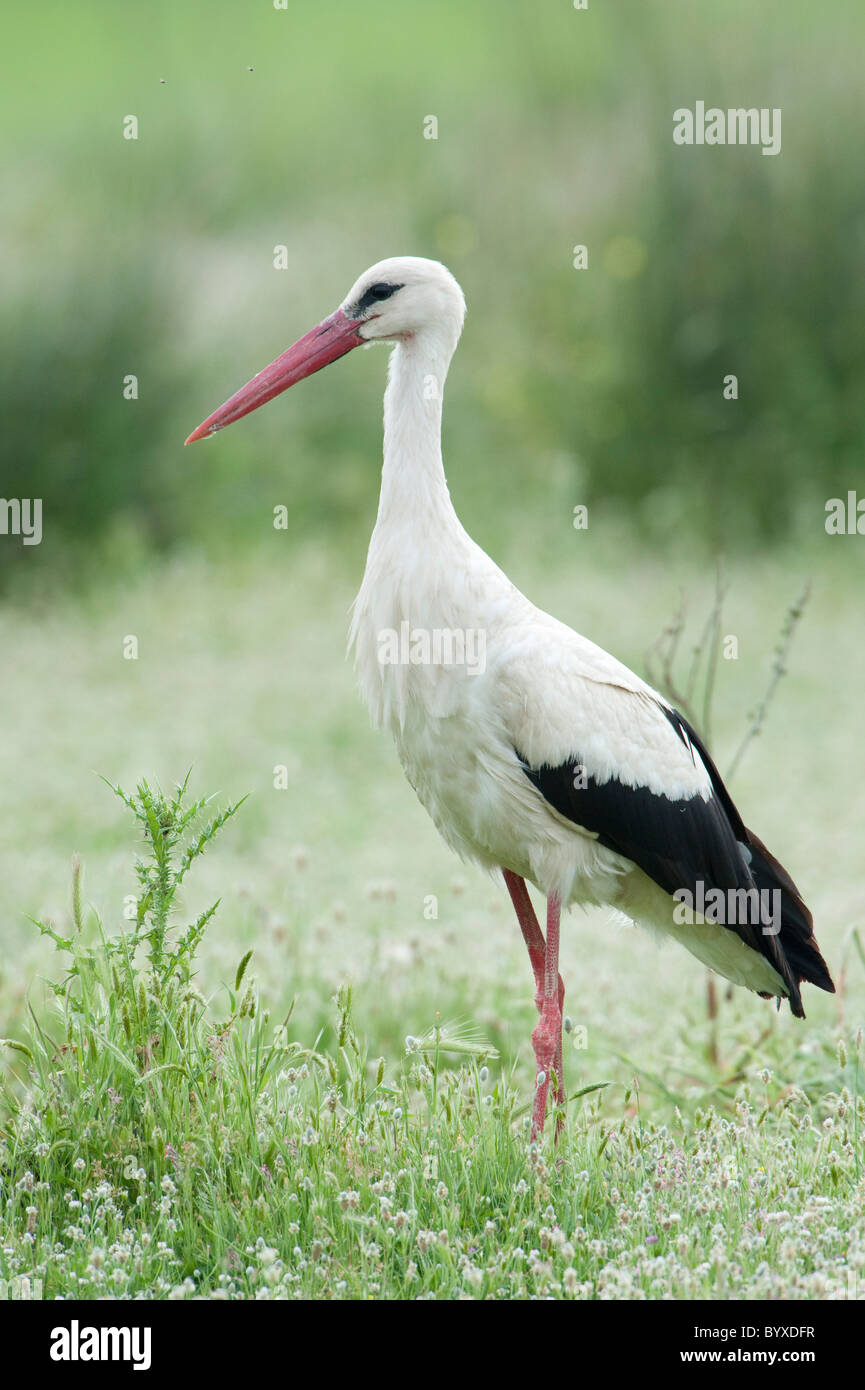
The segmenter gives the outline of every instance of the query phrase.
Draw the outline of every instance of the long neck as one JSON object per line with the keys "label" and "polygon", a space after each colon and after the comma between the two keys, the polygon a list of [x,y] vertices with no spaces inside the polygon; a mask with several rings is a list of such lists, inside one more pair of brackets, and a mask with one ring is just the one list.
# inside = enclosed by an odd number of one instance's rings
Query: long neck
{"label": "long neck", "polygon": [[448,493],[441,453],[441,428],[443,387],[455,345],[432,335],[419,334],[398,344],[391,355],[384,405],[384,457],[377,531],[418,524],[424,526],[459,525]]}

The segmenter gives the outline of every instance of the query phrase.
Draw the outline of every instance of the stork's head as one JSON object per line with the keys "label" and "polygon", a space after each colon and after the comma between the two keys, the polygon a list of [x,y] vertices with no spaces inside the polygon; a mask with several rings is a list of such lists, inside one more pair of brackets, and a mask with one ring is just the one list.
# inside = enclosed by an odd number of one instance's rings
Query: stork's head
{"label": "stork's head", "polygon": [[358,346],[376,341],[395,342],[428,339],[449,357],[459,337],[465,314],[465,301],[458,283],[442,263],[417,257],[394,257],[376,263],[355,282],[340,307],[259,373],[210,416],[186,439],[186,444],[211,435]]}
{"label": "stork's head", "polygon": [[462,327],[465,313],[465,303],[461,288],[446,267],[439,262],[417,257],[395,257],[379,262],[364,273],[355,283],[341,306],[341,313],[359,325],[359,336],[366,341],[380,340],[391,341],[401,340],[421,332],[444,332],[456,342]]}

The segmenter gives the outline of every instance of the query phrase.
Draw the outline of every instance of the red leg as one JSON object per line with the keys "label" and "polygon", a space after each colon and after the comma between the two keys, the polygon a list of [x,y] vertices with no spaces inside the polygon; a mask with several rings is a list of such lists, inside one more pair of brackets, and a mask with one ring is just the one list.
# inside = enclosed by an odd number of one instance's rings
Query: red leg
{"label": "red leg", "polygon": [[[553,931],[554,953],[550,966],[558,1021],[556,1026],[547,999],[548,947],[536,917],[524,879],[505,868],[503,873],[528,950],[535,980],[535,1003],[542,1020],[532,1035],[538,1073],[544,1075],[544,1082],[537,1089],[533,1113],[532,1138],[543,1130],[549,1078],[552,1070],[556,1079],[555,1093],[557,1105],[564,1106],[563,1048],[561,1030],[564,995],[564,984],[558,972],[558,951],[560,906],[557,899],[550,899],[548,906],[548,943],[550,939],[550,927],[555,903],[555,919]],[[540,1052],[536,1037],[540,1030],[548,1026],[557,1028],[554,1054],[548,1059],[546,1045]],[[563,1124],[563,1114],[559,1112],[556,1125],[556,1138],[560,1134]],[[548,1015],[546,1026],[543,1019],[545,1007]]]}
{"label": "red leg", "polygon": [[554,1072],[556,1079],[556,1103],[560,1108],[557,1113],[556,1128],[556,1141],[559,1138],[564,1125],[564,1106],[565,1102],[563,1056],[563,1009],[565,990],[561,975],[558,974],[558,1038],[554,1063]]}
{"label": "red leg", "polygon": [[503,875],[515,909],[528,951],[535,981],[535,1001],[539,1014],[542,1010],[544,995],[544,979],[546,952],[545,940],[532,905],[525,880],[509,870],[503,869]]}
{"label": "red leg", "polygon": [[[544,1000],[539,1021],[532,1036],[539,1073],[545,1079],[537,1086],[532,1119],[532,1138],[543,1132],[550,1074],[560,1065],[562,1016],[559,998],[558,956],[559,950],[560,902],[554,895],[548,899],[547,919],[546,956],[544,978]],[[557,1092],[563,1096],[560,1072],[556,1070]]]}

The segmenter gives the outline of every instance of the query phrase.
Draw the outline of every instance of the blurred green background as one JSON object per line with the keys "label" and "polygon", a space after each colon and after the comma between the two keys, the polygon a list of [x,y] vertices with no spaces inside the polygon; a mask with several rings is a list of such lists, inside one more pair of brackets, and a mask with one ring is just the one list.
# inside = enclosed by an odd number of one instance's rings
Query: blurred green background
{"label": "blurred green background", "polygon": [[[861,61],[865,15],[859,0],[836,0],[830,14],[806,0],[729,0],[722,7],[685,0],[523,4],[500,0],[297,4],[91,3],[76,7],[51,1],[7,13],[0,104],[5,135],[2,350],[2,495],[44,498],[43,545],[0,544],[0,581],[132,571],[152,552],[184,544],[217,556],[272,539],[272,506],[289,504],[292,530],[358,562],[374,515],[383,360],[376,352],[337,367],[207,447],[183,452],[183,437],[232,391],[334,306],[366,264],[393,253],[442,258],[465,287],[470,315],[447,395],[445,448],[453,494],[466,526],[488,548],[565,533],[573,504],[585,503],[658,543],[690,533],[718,547],[820,536],[825,500],[863,479],[865,308]],[[771,159],[755,147],[681,148],[672,143],[672,111],[702,98],[708,105],[783,108],[783,153]],[[739,401],[722,399],[724,374],[739,376]],[[572,247],[589,246],[589,270],[572,268]],[[123,400],[125,374],[139,377],[139,400]],[[273,269],[274,245],[288,246],[288,270]],[[127,114],[139,118],[138,141],[121,137]],[[438,117],[438,140],[423,139],[424,116]],[[526,522],[525,497],[534,489],[543,502]]]}

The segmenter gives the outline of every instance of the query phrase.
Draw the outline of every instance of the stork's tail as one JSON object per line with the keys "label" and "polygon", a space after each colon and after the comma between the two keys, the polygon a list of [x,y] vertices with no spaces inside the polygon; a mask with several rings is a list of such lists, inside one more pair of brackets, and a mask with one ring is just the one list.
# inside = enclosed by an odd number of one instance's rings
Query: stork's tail
{"label": "stork's tail", "polygon": [[804,980],[827,992],[835,993],[835,986],[815,939],[812,916],[802,899],[795,884],[787,872],[752,831],[746,829],[752,857],[749,868],[758,890],[781,890],[781,927],[776,941],[789,972],[788,985],[790,989],[789,1000],[792,1013],[798,1017],[805,1017],[798,985]]}

